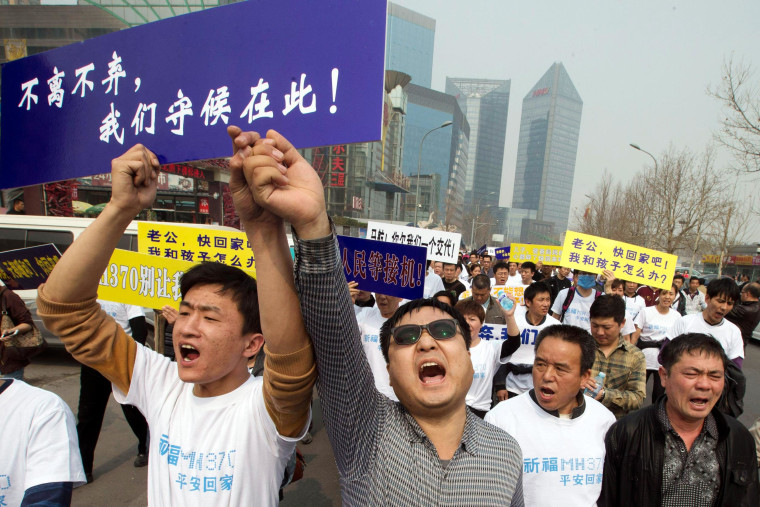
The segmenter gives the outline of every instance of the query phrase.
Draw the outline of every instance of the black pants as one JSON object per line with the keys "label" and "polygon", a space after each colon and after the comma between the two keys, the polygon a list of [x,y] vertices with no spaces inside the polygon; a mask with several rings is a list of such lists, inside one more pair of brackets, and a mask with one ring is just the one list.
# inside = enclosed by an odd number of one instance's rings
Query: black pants
{"label": "black pants", "polygon": [[[112,391],[111,384],[108,380],[95,370],[86,366],[82,366],[80,378],[80,393],[77,418],[77,431],[81,456],[85,473],[92,473],[95,448],[99,437],[109,397]],[[133,432],[138,439],[138,453],[143,454],[147,453],[148,435],[148,425],[144,417],[136,407],[129,405],[122,405],[122,411]]]}
{"label": "black pants", "polygon": [[659,372],[656,370],[647,370],[646,379],[647,382],[652,374],[654,377],[653,385],[652,404],[661,396],[665,393],[665,390],[661,383]]}

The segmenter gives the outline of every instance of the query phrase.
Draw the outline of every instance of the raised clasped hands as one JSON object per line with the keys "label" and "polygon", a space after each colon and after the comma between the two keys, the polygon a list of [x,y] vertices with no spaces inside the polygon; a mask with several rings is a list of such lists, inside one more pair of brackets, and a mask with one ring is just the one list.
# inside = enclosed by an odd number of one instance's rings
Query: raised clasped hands
{"label": "raised clasped hands", "polygon": [[244,132],[238,127],[230,126],[227,131],[233,142],[233,156],[230,161],[230,188],[237,211],[243,223],[261,225],[265,223],[277,223],[281,218],[291,223],[300,237],[307,239],[326,236],[331,232],[325,208],[323,185],[318,175],[287,139],[274,130],[269,130],[265,139],[255,132]]}

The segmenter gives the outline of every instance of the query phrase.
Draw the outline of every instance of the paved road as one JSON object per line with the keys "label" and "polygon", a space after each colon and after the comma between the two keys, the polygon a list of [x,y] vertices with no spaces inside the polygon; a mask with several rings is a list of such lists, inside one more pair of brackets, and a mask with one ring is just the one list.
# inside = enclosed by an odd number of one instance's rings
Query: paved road
{"label": "paved road", "polygon": [[[136,453],[137,443],[116,402],[112,399],[109,403],[95,457],[94,482],[74,490],[73,505],[80,506],[110,505],[127,506],[143,506],[147,504],[147,468],[133,468],[132,462]],[[332,454],[322,423],[318,400],[314,401],[314,415],[313,442],[309,445],[299,445],[307,462],[304,479],[285,488],[283,506],[324,506],[341,505],[337,473]],[[29,383],[54,392],[63,398],[76,414],[79,388],[79,367],[63,349],[54,348],[41,355],[26,371],[26,378]],[[747,427],[760,416],[760,345],[752,344],[747,349],[744,365],[748,388],[745,400],[745,413],[739,418]]]}

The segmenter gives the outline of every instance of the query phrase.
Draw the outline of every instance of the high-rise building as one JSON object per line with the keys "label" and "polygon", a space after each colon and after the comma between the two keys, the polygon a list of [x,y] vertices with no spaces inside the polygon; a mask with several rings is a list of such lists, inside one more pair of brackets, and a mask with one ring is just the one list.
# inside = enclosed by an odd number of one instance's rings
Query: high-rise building
{"label": "high-rise building", "polygon": [[508,109],[511,80],[499,80],[456,78],[446,77],[446,93],[455,96],[469,123],[470,130],[466,180],[465,185],[465,204],[497,207],[499,202]]}
{"label": "high-rise building", "polygon": [[[416,179],[418,164],[421,176],[436,174],[439,185],[437,195],[430,194],[431,185],[421,178],[420,185],[428,189],[428,194],[420,193],[420,207],[417,211],[419,219],[429,219],[430,213],[435,213],[435,224],[453,225],[461,229],[464,210],[464,187],[468,156],[469,125],[455,98],[447,94],[409,83],[405,88],[408,98],[405,120],[405,133],[403,163],[403,173],[410,178],[410,195],[406,195],[405,218],[411,222],[414,218],[414,201],[416,197]],[[448,121],[453,123],[451,125],[431,133],[425,139],[420,152],[422,138],[430,131]]]}
{"label": "high-rise building", "polygon": [[[548,237],[557,238],[567,229],[583,102],[562,63],[557,62],[552,65],[524,98],[522,109],[512,206],[518,210],[535,210],[535,217],[525,217],[528,221],[535,220],[536,224],[524,224],[529,226],[528,234],[521,234],[522,240],[538,243]],[[547,224],[553,224],[553,230],[547,234]],[[529,238],[531,231],[541,238]]]}
{"label": "high-rise building", "polygon": [[427,88],[431,88],[434,44],[436,21],[433,19],[401,6],[388,2],[388,9],[386,43],[386,70],[394,70],[404,72],[412,77],[412,83]]}

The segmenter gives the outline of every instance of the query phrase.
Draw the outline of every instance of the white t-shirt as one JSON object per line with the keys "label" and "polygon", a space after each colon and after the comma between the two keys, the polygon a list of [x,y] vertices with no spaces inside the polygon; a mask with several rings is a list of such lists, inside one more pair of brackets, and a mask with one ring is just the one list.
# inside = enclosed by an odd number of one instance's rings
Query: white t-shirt
{"label": "white t-shirt", "polygon": [[667,333],[667,337],[671,339],[685,333],[704,333],[712,336],[721,343],[728,358],[732,360],[738,357],[744,358],[744,348],[741,333],[738,327],[724,318],[718,325],[710,325],[704,319],[702,313],[697,314],[687,315],[676,321]]}
{"label": "white t-shirt", "polygon": [[626,315],[626,318],[621,329],[621,335],[626,336],[632,334],[635,330],[635,324],[633,320],[631,319]]}
{"label": "white t-shirt", "polygon": [[489,410],[491,405],[492,397],[493,377],[500,364],[500,354],[503,342],[502,340],[482,340],[475,346],[470,348],[470,355],[474,372],[473,381],[467,394],[465,403],[469,406],[479,410]]}
{"label": "white t-shirt", "polygon": [[423,297],[428,298],[432,297],[436,293],[445,289],[441,277],[430,270],[426,276],[424,285],[423,290]]}
{"label": "white t-shirt", "polygon": [[35,486],[48,483],[72,482],[76,488],[86,482],[79,449],[74,417],[68,405],[55,394],[29,385],[19,380],[14,380],[0,395],[0,458],[0,505],[15,506],[20,505],[26,490]]}
{"label": "white t-shirt", "polygon": [[486,421],[506,431],[516,439],[522,451],[523,459],[523,490],[526,507],[539,506],[586,507],[595,505],[601,491],[605,451],[604,438],[610,426],[615,422],[615,418],[609,410],[600,403],[588,397],[585,398],[586,407],[582,415],[574,419],[558,418],[546,412],[530,397],[529,392],[500,403],[484,416]]}
{"label": "white t-shirt", "polygon": [[633,323],[638,315],[646,306],[645,300],[641,296],[637,295],[633,297],[629,297],[624,295],[623,298],[626,304],[626,320]]}
{"label": "white t-shirt", "polygon": [[170,505],[201,506],[279,505],[278,492],[284,476],[284,469],[297,443],[305,434],[309,425],[308,420],[299,437],[291,438],[280,435],[265,406],[262,377],[249,377],[246,382],[232,392],[219,396],[206,398],[196,397],[192,392],[194,385],[182,382],[178,375],[176,363],[138,344],[130,390],[126,395],[113,385],[114,396],[119,403],[134,405],[144,414],[150,429],[150,445],[148,475],[148,504],[158,506]]}
{"label": "white t-shirt", "polygon": [[144,312],[141,307],[127,304],[108,301],[98,299],[97,301],[105,313],[106,313],[114,319],[116,323],[124,329],[125,333],[131,336],[132,332],[129,320],[138,317],[145,316]]}
{"label": "white t-shirt", "polygon": [[356,313],[357,321],[359,326],[363,348],[371,369],[375,382],[376,388],[384,395],[394,401],[399,401],[390,385],[387,364],[382,354],[379,335],[380,329],[382,325],[387,319],[381,315],[377,306],[363,308]]}
{"label": "white t-shirt", "polygon": [[[668,331],[677,321],[681,319],[681,314],[670,308],[668,314],[664,315],[658,311],[656,306],[646,308],[638,314],[635,321],[635,325],[642,331],[638,340],[647,341],[661,341],[665,339]],[[658,370],[660,365],[657,359],[660,351],[660,348],[647,348],[642,350],[646,360],[647,370]]]}
{"label": "white t-shirt", "polygon": [[509,275],[505,284],[507,286],[523,286],[522,280],[522,276],[518,273],[514,274],[516,275]]}
{"label": "white t-shirt", "polygon": [[[552,325],[560,324],[559,321],[550,315],[546,315],[545,319],[540,324],[535,326],[529,323],[526,318],[526,310],[521,311],[515,311],[515,319],[518,327],[521,333],[521,345],[510,357],[509,362],[513,364],[524,364],[533,365],[535,358],[535,344],[537,336],[541,330]],[[510,372],[507,376],[506,385],[508,391],[519,394],[526,392],[533,388],[532,374],[528,373],[524,374],[515,374]]]}
{"label": "white t-shirt", "polygon": [[[580,327],[590,332],[590,308],[595,299],[595,293],[593,289],[588,297],[582,297],[577,290],[570,305],[565,314],[563,323]],[[562,307],[568,294],[569,288],[559,291],[550,312],[562,315]]]}

